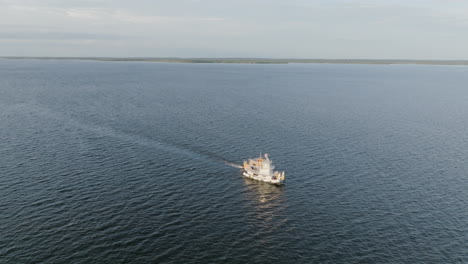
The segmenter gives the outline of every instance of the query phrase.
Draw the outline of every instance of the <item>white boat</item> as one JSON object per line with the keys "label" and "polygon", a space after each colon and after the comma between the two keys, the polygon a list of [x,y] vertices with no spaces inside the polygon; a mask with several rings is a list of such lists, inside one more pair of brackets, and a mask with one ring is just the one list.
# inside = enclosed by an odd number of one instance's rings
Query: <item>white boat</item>
{"label": "white boat", "polygon": [[282,185],[285,181],[285,172],[274,171],[274,166],[268,156],[268,154],[264,154],[263,158],[261,154],[259,158],[250,159],[243,162],[242,171],[243,176],[256,180],[265,182],[277,185]]}

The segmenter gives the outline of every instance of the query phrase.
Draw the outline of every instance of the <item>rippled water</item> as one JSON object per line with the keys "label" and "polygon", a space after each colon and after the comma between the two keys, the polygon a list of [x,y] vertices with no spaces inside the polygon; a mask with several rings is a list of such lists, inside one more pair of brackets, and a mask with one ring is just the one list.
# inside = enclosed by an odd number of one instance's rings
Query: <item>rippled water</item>
{"label": "rippled water", "polygon": [[[0,60],[0,263],[464,263],[468,260],[468,67],[392,65],[246,65],[68,61]],[[227,166],[225,162],[238,163],[261,152],[268,152],[279,169],[286,171],[287,183],[284,187],[276,187],[242,178],[239,169]]]}

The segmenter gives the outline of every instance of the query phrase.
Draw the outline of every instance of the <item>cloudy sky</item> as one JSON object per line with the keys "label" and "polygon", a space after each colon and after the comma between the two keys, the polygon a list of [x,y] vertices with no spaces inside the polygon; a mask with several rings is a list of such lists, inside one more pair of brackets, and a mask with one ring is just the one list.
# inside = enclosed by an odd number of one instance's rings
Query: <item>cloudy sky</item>
{"label": "cloudy sky", "polygon": [[468,0],[241,0],[34,0],[0,0],[0,56],[81,56],[150,57],[256,57],[289,58],[437,59],[468,59]]}

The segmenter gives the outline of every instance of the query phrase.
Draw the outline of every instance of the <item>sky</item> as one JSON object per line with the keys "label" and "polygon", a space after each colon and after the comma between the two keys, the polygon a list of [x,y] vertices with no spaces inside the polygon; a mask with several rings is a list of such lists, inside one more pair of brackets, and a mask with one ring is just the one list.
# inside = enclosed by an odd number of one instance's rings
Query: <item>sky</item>
{"label": "sky", "polygon": [[142,57],[187,57],[298,58],[341,59],[427,59],[468,60],[468,0],[269,0],[54,0],[0,0],[0,56],[55,56]]}

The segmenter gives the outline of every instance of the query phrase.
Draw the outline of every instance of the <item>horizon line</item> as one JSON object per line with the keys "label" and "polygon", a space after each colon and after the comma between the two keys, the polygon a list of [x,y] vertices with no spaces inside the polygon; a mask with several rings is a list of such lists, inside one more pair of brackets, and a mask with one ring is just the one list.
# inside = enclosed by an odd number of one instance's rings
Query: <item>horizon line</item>
{"label": "horizon line", "polygon": [[161,62],[184,63],[234,63],[267,64],[305,63],[326,63],[349,64],[417,64],[440,65],[468,65],[468,60],[462,59],[387,59],[343,59],[303,58],[284,58],[240,57],[145,57],[140,56],[124,57],[100,56],[0,56],[0,59],[15,59],[62,60],[83,60],[108,61]]}

